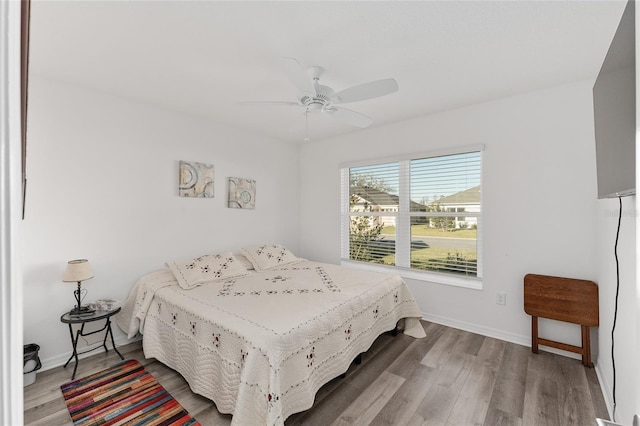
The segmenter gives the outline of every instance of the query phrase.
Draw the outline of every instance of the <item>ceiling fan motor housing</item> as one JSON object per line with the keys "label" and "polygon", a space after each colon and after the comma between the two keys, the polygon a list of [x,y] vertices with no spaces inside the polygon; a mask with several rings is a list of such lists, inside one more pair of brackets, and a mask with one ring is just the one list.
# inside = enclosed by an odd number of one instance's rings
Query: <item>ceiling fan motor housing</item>
{"label": "ceiling fan motor housing", "polygon": [[335,93],[330,87],[318,84],[317,79],[314,86],[316,92],[315,96],[304,95],[300,98],[300,102],[306,107],[308,111],[317,111],[326,110],[331,108],[331,100],[335,95]]}

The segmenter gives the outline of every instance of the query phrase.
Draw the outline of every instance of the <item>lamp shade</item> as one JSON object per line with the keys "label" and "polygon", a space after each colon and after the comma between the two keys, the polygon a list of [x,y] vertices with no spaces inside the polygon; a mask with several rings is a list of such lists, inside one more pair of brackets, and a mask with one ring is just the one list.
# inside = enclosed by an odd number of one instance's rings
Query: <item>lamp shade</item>
{"label": "lamp shade", "polygon": [[93,277],[93,272],[91,267],[87,259],[76,259],[68,262],[63,278],[62,282],[78,282],[83,281],[89,279]]}

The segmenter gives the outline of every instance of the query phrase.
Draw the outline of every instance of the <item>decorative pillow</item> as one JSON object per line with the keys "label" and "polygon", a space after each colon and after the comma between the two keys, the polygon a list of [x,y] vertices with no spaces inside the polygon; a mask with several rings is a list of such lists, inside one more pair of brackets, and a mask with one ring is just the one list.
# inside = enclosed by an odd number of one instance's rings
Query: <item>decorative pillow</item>
{"label": "decorative pillow", "polygon": [[249,274],[245,267],[235,258],[231,252],[227,252],[218,254],[201,256],[193,259],[181,261],[171,261],[167,263],[177,280],[180,286],[184,289],[190,289],[206,282],[218,281],[230,278],[244,276]]}
{"label": "decorative pillow", "polygon": [[300,262],[302,259],[297,258],[294,254],[284,247],[279,245],[262,245],[258,246],[251,246],[245,247],[240,250],[240,253],[247,257],[247,258],[258,272],[274,268],[280,266]]}
{"label": "decorative pillow", "polygon": [[238,253],[233,253],[234,257],[248,270],[254,270],[254,267],[247,257],[242,254]]}

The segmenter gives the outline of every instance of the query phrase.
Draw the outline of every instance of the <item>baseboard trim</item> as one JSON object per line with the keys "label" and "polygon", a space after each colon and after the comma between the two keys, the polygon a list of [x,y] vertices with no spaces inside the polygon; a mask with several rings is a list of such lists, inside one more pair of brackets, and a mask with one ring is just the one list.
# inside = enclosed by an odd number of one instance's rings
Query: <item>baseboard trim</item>
{"label": "baseboard trim", "polygon": [[[507,332],[506,331],[457,320],[449,317],[423,313],[423,319],[435,323],[470,332],[524,346],[531,347],[531,336]],[[540,348],[540,350],[575,359],[582,359],[579,354],[545,346]]]}
{"label": "baseboard trim", "polygon": [[612,389],[608,381],[606,376],[597,363],[595,365],[595,371],[598,378],[605,402],[610,419],[613,419],[613,396]]}
{"label": "baseboard trim", "polygon": [[[73,352],[69,350],[68,352],[52,357],[44,359],[41,359],[42,368],[37,371],[41,372],[64,365],[71,356]],[[79,360],[100,353],[100,348],[103,342],[99,342],[79,349],[81,351],[91,350],[92,351],[78,356]],[[124,336],[114,339],[117,347],[132,343],[142,339],[142,336],[139,335],[131,339],[128,339]],[[107,347],[112,351],[110,343],[107,343]],[[92,348],[97,348],[94,352]]]}

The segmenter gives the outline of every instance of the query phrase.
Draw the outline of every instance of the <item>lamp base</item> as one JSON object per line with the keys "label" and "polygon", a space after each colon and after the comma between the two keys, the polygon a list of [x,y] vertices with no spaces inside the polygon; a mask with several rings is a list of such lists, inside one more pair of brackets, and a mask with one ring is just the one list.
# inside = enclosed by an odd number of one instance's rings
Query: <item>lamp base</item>
{"label": "lamp base", "polygon": [[70,311],[69,312],[70,315],[87,315],[95,313],[95,309],[92,309],[86,306],[77,307],[77,306]]}

